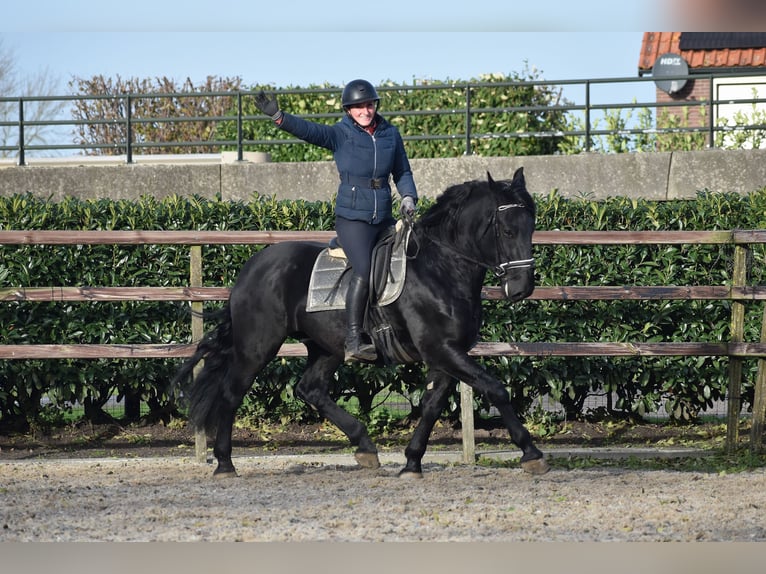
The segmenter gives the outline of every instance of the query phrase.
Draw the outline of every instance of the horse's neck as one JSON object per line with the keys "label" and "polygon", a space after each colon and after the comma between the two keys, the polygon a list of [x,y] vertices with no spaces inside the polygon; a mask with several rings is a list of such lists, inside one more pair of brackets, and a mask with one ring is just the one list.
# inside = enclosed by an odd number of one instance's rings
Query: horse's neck
{"label": "horse's neck", "polygon": [[476,264],[461,258],[449,249],[429,241],[427,248],[417,258],[423,265],[424,274],[431,278],[434,284],[451,288],[449,292],[459,298],[475,298],[480,300],[486,270]]}

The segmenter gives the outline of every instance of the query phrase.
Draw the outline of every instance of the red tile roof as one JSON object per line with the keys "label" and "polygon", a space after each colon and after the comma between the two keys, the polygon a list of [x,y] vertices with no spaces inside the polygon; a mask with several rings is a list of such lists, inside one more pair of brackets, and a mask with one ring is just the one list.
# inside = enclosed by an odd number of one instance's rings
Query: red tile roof
{"label": "red tile roof", "polygon": [[657,57],[665,53],[673,53],[680,54],[687,63],[690,71],[711,68],[749,68],[766,66],[766,47],[737,49],[731,48],[703,50],[680,50],[681,32],[645,32],[643,36],[638,68],[639,74],[650,73]]}

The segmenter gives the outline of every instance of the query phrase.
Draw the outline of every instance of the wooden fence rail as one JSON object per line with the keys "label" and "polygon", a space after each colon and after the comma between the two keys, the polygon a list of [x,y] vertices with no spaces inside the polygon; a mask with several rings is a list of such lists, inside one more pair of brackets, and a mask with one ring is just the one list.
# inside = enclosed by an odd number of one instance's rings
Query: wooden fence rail
{"label": "wooden fence rail", "polygon": [[[530,299],[543,300],[717,300],[732,302],[731,339],[727,342],[627,342],[533,342],[525,343],[483,342],[476,345],[470,354],[480,356],[724,356],[730,360],[727,417],[727,451],[735,450],[738,440],[742,362],[747,359],[759,358],[750,442],[751,449],[760,451],[766,414],[766,315],[765,308],[760,342],[744,342],[744,305],[749,302],[766,301],[766,286],[746,286],[747,253],[751,244],[766,244],[766,230],[734,230],[730,231],[537,231],[533,239],[536,245],[725,244],[735,246],[732,285],[694,286],[552,286],[536,288]],[[228,287],[201,287],[202,267],[201,246],[215,244],[270,244],[288,240],[328,241],[335,232],[315,231],[0,231],[0,244],[15,245],[174,244],[190,246],[190,285],[179,287],[98,287],[92,286],[0,287],[0,301],[188,301],[199,310],[203,301],[220,301],[228,299]],[[188,357],[195,348],[193,344],[121,344],[0,345],[0,359],[81,358],[153,358]],[[473,460],[473,426],[465,423],[472,421],[470,388],[462,385],[464,436],[464,453],[467,460]],[[287,343],[281,347],[280,356],[293,357],[306,356],[303,344]],[[486,287],[483,294],[487,300],[502,299],[499,287]],[[202,324],[200,317],[192,317],[193,340],[201,338]]]}

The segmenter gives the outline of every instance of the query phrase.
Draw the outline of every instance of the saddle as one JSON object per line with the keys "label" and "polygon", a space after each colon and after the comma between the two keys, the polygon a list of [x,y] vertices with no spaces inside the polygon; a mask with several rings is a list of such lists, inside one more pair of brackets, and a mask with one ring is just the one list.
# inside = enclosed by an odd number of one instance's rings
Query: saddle
{"label": "saddle", "polygon": [[[398,298],[403,288],[406,275],[406,252],[410,229],[404,227],[400,220],[396,226],[389,228],[378,241],[373,249],[371,266],[369,306],[386,306]],[[344,309],[348,287],[349,268],[347,258],[336,236],[330,242],[328,246],[321,251],[314,264],[310,280],[307,302],[307,312],[312,312]]]}

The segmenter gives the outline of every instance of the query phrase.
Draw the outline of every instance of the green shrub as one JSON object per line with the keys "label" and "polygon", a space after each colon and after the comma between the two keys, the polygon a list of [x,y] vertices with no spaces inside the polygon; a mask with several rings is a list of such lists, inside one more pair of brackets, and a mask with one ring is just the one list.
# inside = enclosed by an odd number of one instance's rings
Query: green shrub
{"label": "green shrub", "polygon": [[[410,158],[461,157],[466,151],[465,136],[455,138],[453,134],[466,134],[465,116],[446,112],[467,107],[468,101],[466,86],[470,85],[470,103],[473,131],[470,138],[472,154],[483,156],[499,156],[542,155],[556,153],[563,138],[559,136],[541,138],[519,137],[506,138],[494,137],[496,133],[522,134],[543,131],[554,134],[566,128],[565,112],[555,107],[561,98],[561,89],[555,86],[532,86],[525,82],[540,81],[540,73],[526,69],[508,76],[496,74],[488,75],[455,86],[451,81],[435,82],[429,86],[449,89],[428,89],[414,91],[391,82],[383,82],[378,86],[381,114],[401,131]],[[274,141],[295,140],[294,136],[276,128],[271,120],[261,115],[255,105],[253,96],[245,95],[242,99],[242,114],[247,117],[242,126],[243,139],[251,143],[245,145],[245,150],[268,152],[274,162],[301,162],[333,159],[330,151],[301,143],[282,143],[274,146]],[[300,89],[290,87],[276,91],[282,109],[316,122],[330,124],[338,122],[343,114],[340,98],[342,87],[327,84]],[[218,123],[216,139],[236,141],[237,127],[234,121]],[[274,93],[275,87],[255,85],[248,89],[253,93],[260,89]],[[434,139],[407,140],[410,135],[425,136],[433,135]],[[514,85],[492,86],[507,83]]]}
{"label": "green shrub", "polygon": [[[545,394],[559,401],[569,417],[583,414],[586,398],[595,393],[614,393],[611,412],[640,416],[664,408],[674,420],[690,420],[726,394],[728,361],[719,358],[485,357],[481,363],[507,386],[520,413],[526,412]],[[254,197],[250,202],[225,202],[194,197],[124,201],[67,199],[57,203],[23,195],[0,198],[0,220],[4,229],[222,229],[329,230],[333,224],[331,202],[278,201],[274,198]],[[516,304],[486,300],[482,339],[501,341],[717,341],[729,339],[730,307],[729,302],[693,301],[526,301]],[[106,401],[112,396],[129,397],[149,405],[149,416],[164,416],[174,408],[167,386],[179,364],[177,360],[8,360],[0,361],[0,423],[21,427],[50,418],[50,406],[84,405],[86,419],[101,420]],[[8,344],[79,343],[187,343],[191,337],[187,306],[169,302],[130,302],[4,302],[0,308],[0,340]],[[619,245],[615,246],[537,246],[536,254],[539,285],[717,285],[731,283],[731,246],[685,245]],[[0,277],[4,285],[14,287],[80,286],[183,286],[188,284],[189,248],[181,246],[72,245],[66,246],[4,245],[0,247]],[[761,229],[766,227],[766,189],[748,195],[700,193],[695,200],[659,202],[619,198],[597,202],[584,199],[567,200],[555,193],[538,198],[538,229],[591,230],[664,230]],[[426,382],[421,366],[380,369],[346,365],[338,373],[333,395],[337,400],[353,398],[365,417],[378,404],[381,394],[396,393],[411,402],[414,417]],[[292,391],[301,374],[303,359],[286,359],[273,362],[260,376],[243,407],[244,415],[255,418],[294,419],[314,416],[297,403]],[[204,285],[232,285],[242,265],[259,246],[229,245],[203,248]],[[749,284],[765,284],[763,245],[751,252]],[[758,341],[762,311],[759,305],[747,306],[746,340]],[[744,400],[751,405],[756,361],[745,363]],[[477,409],[485,413],[488,406],[482,396],[476,398]],[[450,416],[457,416],[458,397],[452,396]],[[431,200],[424,198],[422,208],[427,208]]]}

